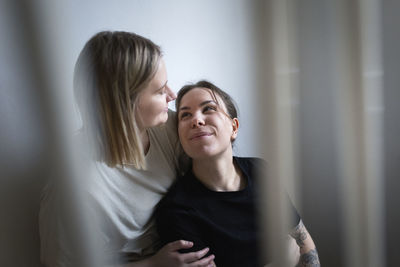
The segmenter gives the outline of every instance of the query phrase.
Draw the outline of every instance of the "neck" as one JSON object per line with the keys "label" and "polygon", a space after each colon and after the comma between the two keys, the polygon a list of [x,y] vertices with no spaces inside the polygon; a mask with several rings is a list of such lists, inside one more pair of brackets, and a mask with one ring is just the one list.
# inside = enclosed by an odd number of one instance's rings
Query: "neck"
{"label": "neck", "polygon": [[221,157],[216,158],[198,159],[199,160],[193,159],[193,164],[192,169],[193,173],[205,186],[214,191],[239,191],[245,187],[245,182],[242,174],[239,167],[234,164],[233,159],[232,153],[228,154],[228,155]]}
{"label": "neck", "polygon": [[139,131],[142,145],[144,152],[145,156],[147,154],[150,146],[150,142],[149,137],[147,130],[148,129],[144,129]]}

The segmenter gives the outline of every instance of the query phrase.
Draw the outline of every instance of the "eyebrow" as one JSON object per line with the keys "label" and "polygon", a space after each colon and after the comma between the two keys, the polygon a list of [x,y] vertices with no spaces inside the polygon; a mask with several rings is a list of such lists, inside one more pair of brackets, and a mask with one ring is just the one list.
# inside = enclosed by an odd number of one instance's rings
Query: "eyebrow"
{"label": "eyebrow", "polygon": [[[199,105],[199,107],[203,106],[210,103],[218,104],[213,100],[208,100],[201,102]],[[179,111],[184,110],[189,110],[190,108],[186,106],[182,107],[179,109]]]}

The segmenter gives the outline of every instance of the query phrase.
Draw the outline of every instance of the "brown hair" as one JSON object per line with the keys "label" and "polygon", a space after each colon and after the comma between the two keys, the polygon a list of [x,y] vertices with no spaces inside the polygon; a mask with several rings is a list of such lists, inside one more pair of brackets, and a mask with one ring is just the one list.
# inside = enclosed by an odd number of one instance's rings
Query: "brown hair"
{"label": "brown hair", "polygon": [[181,101],[184,95],[193,89],[198,88],[205,88],[210,89],[216,102],[219,105],[218,101],[215,96],[215,94],[219,95],[223,101],[225,105],[227,110],[227,114],[222,110],[220,110],[231,118],[231,119],[239,117],[238,116],[238,114],[235,102],[233,101],[232,97],[221,89],[217,87],[217,86],[210,82],[205,80],[201,80],[194,84],[188,84],[184,86],[179,90],[175,104],[176,106],[176,111],[179,112]]}
{"label": "brown hair", "polygon": [[146,87],[157,71],[162,54],[160,48],[150,40],[136,34],[127,32],[116,32],[104,31],[96,34],[86,43],[77,60],[74,73],[74,92],[81,112],[84,128],[93,140],[92,145],[98,159],[102,160],[111,166],[130,164],[139,169],[145,168],[144,153],[135,116],[135,112],[139,93]]}

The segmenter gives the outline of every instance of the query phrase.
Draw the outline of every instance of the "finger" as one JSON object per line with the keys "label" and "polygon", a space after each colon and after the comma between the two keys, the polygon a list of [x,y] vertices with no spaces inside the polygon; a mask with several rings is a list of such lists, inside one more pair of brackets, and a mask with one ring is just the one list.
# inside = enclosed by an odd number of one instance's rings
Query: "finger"
{"label": "finger", "polygon": [[189,264],[190,267],[211,267],[215,266],[214,260],[215,256],[214,255],[210,255],[206,257],[196,261]]}
{"label": "finger", "polygon": [[186,249],[191,247],[193,246],[193,242],[188,241],[184,240],[176,240],[178,241],[171,242],[166,245],[166,248],[167,246],[168,250],[175,251],[182,249]]}
{"label": "finger", "polygon": [[182,252],[181,256],[184,262],[189,263],[195,262],[196,261],[202,258],[208,253],[209,249],[207,247],[203,249],[195,252],[183,253]]}

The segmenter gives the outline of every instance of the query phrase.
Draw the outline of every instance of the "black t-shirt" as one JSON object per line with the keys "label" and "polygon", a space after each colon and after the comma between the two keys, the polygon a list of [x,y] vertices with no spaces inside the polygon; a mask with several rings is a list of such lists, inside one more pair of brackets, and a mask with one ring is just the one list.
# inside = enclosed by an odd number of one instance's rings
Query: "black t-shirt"
{"label": "black t-shirt", "polygon": [[[264,266],[268,261],[266,255],[260,255],[260,248],[259,243],[261,236],[257,222],[256,201],[257,175],[256,171],[264,162],[260,159],[234,157],[234,161],[241,170],[247,182],[246,187],[241,191],[219,192],[210,190],[195,177],[191,171],[180,177],[156,209],[156,219],[158,231],[162,242],[166,243],[182,239],[195,242],[191,249],[180,251],[182,252],[197,251],[206,247],[210,248],[209,254],[215,254],[215,262],[218,267],[227,267]],[[293,206],[293,227],[299,223],[300,218]]]}

